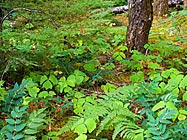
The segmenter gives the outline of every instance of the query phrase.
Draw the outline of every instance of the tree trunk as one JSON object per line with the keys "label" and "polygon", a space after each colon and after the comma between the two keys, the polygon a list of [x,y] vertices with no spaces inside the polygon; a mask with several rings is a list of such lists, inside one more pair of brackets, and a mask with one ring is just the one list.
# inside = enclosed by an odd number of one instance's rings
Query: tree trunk
{"label": "tree trunk", "polygon": [[128,21],[127,31],[126,38],[126,43],[130,54],[131,50],[137,50],[141,52],[144,52],[144,46],[147,42],[148,44],[148,39],[149,31],[151,27],[153,18],[153,11],[152,0],[129,0],[128,4],[129,8]]}
{"label": "tree trunk", "polygon": [[154,15],[158,16],[162,16],[168,13],[168,0],[154,0],[154,6],[153,7]]}
{"label": "tree trunk", "polygon": [[187,0],[184,0],[184,10],[187,10]]}

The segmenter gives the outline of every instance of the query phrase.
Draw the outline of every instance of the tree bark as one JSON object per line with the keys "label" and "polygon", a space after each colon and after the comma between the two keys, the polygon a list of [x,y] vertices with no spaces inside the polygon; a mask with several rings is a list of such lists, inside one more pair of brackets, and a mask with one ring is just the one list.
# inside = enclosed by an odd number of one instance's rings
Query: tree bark
{"label": "tree bark", "polygon": [[128,5],[129,9],[128,20],[127,32],[126,37],[126,43],[129,50],[129,53],[131,53],[131,50],[139,50],[137,51],[143,52],[145,51],[144,46],[148,41],[149,32],[152,24],[153,16],[153,11],[152,0],[129,0]]}
{"label": "tree bark", "polygon": [[154,15],[158,16],[162,16],[168,13],[168,0],[154,0],[154,6],[153,7]]}
{"label": "tree bark", "polygon": [[187,0],[184,0],[184,10],[187,10]]}

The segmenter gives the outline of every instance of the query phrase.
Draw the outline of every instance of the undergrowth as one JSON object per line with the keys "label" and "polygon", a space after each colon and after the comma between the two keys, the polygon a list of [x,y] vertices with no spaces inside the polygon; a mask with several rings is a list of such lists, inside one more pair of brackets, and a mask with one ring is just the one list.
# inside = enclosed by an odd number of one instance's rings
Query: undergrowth
{"label": "undergrowth", "polygon": [[[121,0],[112,1],[66,1],[62,0],[48,1],[42,1],[36,0],[35,3],[28,1],[19,5],[23,7],[40,10],[39,11],[29,10],[24,11],[24,9],[13,12],[5,19],[2,25],[1,39],[0,58],[1,65],[0,70],[1,75],[0,86],[0,140],[8,139],[12,140],[27,139],[41,139],[45,140],[72,139],[80,140],[95,139],[153,140],[177,140],[186,138],[187,125],[186,124],[187,110],[186,106],[187,96],[187,77],[186,73],[187,67],[187,61],[186,57],[187,51],[186,34],[187,16],[186,11],[173,12],[166,18],[154,19],[153,25],[149,37],[149,43],[144,46],[146,50],[144,54],[135,50],[131,52],[131,58],[126,56],[128,49],[124,43],[126,28],[125,26],[116,26],[116,22],[121,22],[121,20],[127,20],[127,14],[122,15],[124,19],[117,19],[110,13],[110,6],[125,4]],[[21,1],[15,2],[7,1],[3,8],[4,16],[11,9]],[[72,135],[71,139],[68,135]]]}

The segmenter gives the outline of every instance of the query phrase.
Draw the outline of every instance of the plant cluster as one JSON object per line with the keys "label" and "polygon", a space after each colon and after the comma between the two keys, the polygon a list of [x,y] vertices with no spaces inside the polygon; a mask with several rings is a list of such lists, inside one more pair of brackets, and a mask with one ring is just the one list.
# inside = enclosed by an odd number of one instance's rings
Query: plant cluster
{"label": "plant cluster", "polygon": [[[126,28],[125,26],[113,26],[116,21],[113,17],[108,8],[117,5],[122,5],[126,2],[118,0],[113,1],[91,0],[70,1],[62,0],[51,0],[45,1],[37,0],[33,1],[27,0],[24,4],[20,0],[12,2],[8,0],[4,0],[3,11],[4,17],[12,8],[14,11],[7,15],[3,22],[1,34],[0,61],[1,65],[0,70],[0,139],[20,140],[25,139],[35,140],[36,139],[51,140],[70,139],[67,135],[72,135],[71,139],[82,140],[111,139],[116,140],[120,139],[129,140],[175,140],[186,139],[187,125],[187,110],[186,106],[187,98],[187,78],[186,71],[187,67],[186,28],[187,19],[186,11],[177,12],[173,12],[169,18],[164,20],[156,21],[156,24],[161,21],[163,25],[155,25],[155,22],[150,33],[150,42],[144,46],[146,53],[144,54],[136,50],[132,51],[129,58],[128,49],[124,44]],[[25,8],[13,9],[18,5]]]}

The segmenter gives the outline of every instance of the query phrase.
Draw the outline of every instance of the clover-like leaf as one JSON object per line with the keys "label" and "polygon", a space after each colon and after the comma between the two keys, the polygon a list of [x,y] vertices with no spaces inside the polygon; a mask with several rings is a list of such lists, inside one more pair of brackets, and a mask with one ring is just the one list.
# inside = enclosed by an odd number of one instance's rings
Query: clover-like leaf
{"label": "clover-like leaf", "polygon": [[91,133],[96,127],[96,123],[94,119],[92,118],[88,118],[87,120],[86,118],[85,124],[87,128],[89,133]]}

